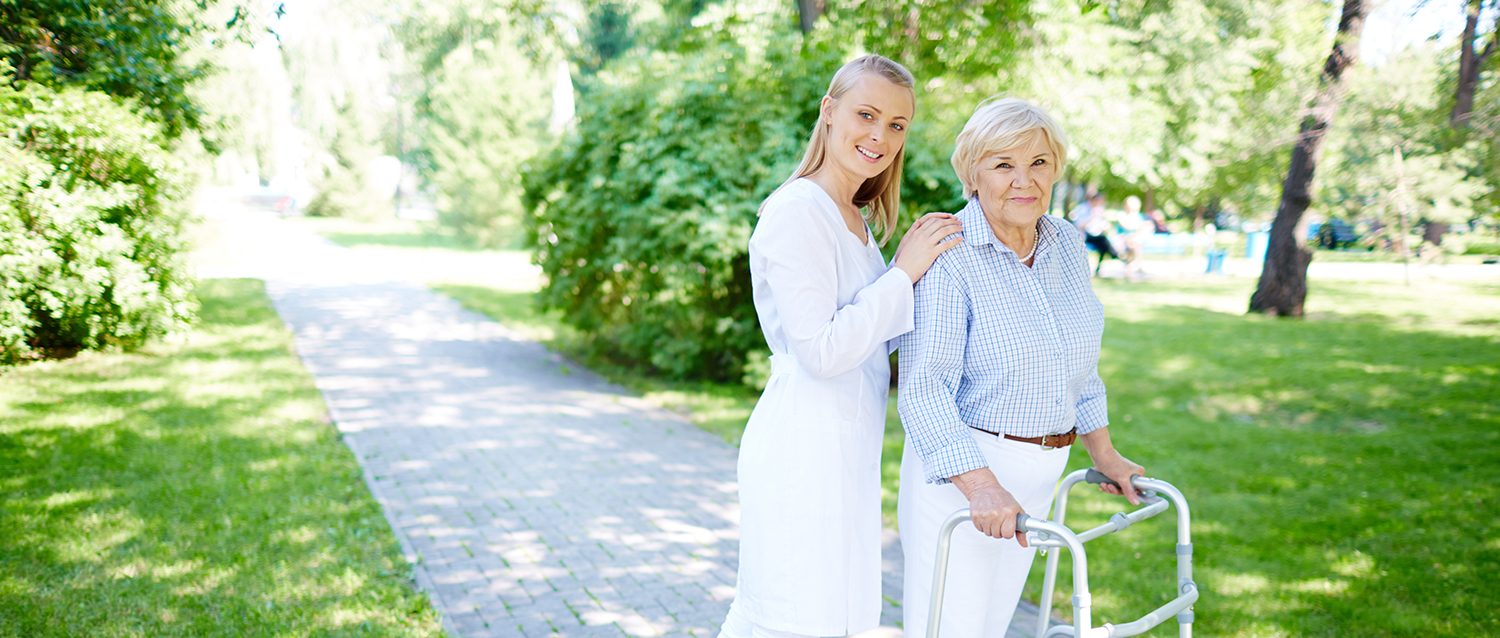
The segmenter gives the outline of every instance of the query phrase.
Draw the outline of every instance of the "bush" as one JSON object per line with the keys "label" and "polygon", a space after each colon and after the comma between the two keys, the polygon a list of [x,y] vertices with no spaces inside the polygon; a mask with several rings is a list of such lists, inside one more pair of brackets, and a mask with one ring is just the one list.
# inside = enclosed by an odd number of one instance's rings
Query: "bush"
{"label": "bush", "polygon": [[[831,34],[811,43],[796,35],[752,36],[735,33],[746,26],[731,24],[713,31],[713,40],[684,47],[689,52],[623,59],[583,87],[577,126],[554,151],[533,162],[523,175],[526,232],[549,282],[538,295],[542,306],[564,310],[564,320],[592,338],[597,351],[674,377],[740,381],[747,351],[764,347],[752,301],[747,246],[760,202],[782,183],[800,159],[828,81],[848,56]],[[908,168],[903,194],[907,218],[932,208],[957,209],[959,190],[943,153],[915,128],[908,140]],[[895,249],[899,231],[886,251]]]}
{"label": "bush", "polygon": [[651,366],[671,377],[734,378],[748,349],[762,345],[751,297],[746,247],[759,201],[783,181],[798,159],[806,124],[815,118],[816,100],[840,58],[830,50],[810,50],[800,54],[779,41],[757,56],[726,39],[691,55],[658,55],[623,62],[585,86],[576,126],[551,156],[528,168],[523,177],[527,235],[549,280],[539,296],[543,306],[564,310],[564,320],[592,337],[603,351]]}
{"label": "bush", "polygon": [[185,182],[157,127],[102,93],[70,89],[54,92],[34,84],[20,91],[0,86],[0,272],[0,362],[12,363],[25,358],[70,356],[80,350],[130,346],[185,328],[194,309],[182,261]]}

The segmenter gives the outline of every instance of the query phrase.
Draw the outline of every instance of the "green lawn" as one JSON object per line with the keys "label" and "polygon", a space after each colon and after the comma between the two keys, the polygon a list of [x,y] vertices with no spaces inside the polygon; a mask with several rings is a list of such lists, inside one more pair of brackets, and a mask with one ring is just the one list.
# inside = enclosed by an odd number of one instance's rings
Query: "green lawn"
{"label": "green lawn", "polygon": [[351,452],[339,440],[312,380],[292,351],[290,336],[256,280],[209,280],[200,285],[201,322],[183,343],[155,346],[130,354],[94,354],[0,371],[0,635],[21,638],[52,636],[442,636],[437,615],[409,582],[410,572]]}
{"label": "green lawn", "polygon": [[[1278,636],[1476,636],[1500,632],[1500,519],[1500,323],[1500,284],[1426,284],[1416,289],[1378,283],[1312,283],[1309,321],[1281,320],[1238,314],[1255,282],[1253,281],[1097,286],[1109,314],[1101,370],[1110,391],[1114,439],[1126,454],[1184,490],[1194,509],[1198,579],[1204,586],[1198,623],[1205,635]],[[1167,519],[1097,543],[1100,560],[1091,563],[1101,620],[1127,620],[1120,610],[1141,613],[1167,600],[1174,558]],[[1074,522],[1102,522],[1112,506],[1092,494],[1075,511],[1093,511]],[[1153,597],[1135,593],[1146,586],[1162,593]],[[1082,467],[1087,457],[1077,452],[1072,466]]]}

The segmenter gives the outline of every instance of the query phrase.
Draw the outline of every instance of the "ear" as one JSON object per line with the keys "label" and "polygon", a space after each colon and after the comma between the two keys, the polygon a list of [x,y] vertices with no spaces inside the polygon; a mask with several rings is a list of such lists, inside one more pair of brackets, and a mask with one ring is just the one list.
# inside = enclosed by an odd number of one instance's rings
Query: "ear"
{"label": "ear", "polygon": [[824,95],[820,102],[820,117],[825,123],[827,125],[831,126],[832,110],[834,99],[827,95]]}

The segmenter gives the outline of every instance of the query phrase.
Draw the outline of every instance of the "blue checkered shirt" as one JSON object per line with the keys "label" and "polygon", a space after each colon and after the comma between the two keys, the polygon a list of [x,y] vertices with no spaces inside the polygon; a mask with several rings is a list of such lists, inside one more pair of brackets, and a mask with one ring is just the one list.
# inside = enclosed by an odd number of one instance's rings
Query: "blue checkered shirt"
{"label": "blue checkered shirt", "polygon": [[1070,223],[1051,216],[1042,217],[1033,268],[1024,267],[1017,255],[996,238],[975,198],[957,215],[964,225],[965,242],[941,255],[915,288],[915,329],[901,337],[898,410],[914,449],[922,458],[928,483],[947,483],[951,477],[988,465],[969,432],[970,426],[994,433],[1033,437],[1076,429],[1083,434],[1108,425],[1105,387],[1097,371],[1104,320],[1102,306],[1094,292],[1082,235]]}

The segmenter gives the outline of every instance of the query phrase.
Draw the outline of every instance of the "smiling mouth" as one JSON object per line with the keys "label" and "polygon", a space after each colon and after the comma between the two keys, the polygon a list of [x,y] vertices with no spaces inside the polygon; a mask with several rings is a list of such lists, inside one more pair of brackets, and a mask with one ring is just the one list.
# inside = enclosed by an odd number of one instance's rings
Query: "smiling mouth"
{"label": "smiling mouth", "polygon": [[856,146],[857,151],[863,156],[872,160],[878,160],[884,156],[884,154],[874,153],[861,146]]}

